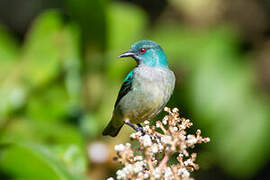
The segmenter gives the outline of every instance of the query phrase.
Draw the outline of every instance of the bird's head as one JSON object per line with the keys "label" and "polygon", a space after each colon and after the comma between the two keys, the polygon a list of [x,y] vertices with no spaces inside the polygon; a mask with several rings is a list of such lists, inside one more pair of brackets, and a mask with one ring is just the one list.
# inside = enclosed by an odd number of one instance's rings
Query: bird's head
{"label": "bird's head", "polygon": [[124,53],[119,56],[120,58],[125,57],[133,57],[136,61],[138,65],[142,64],[154,67],[168,67],[168,64],[166,55],[160,46],[156,42],[148,40],[140,40],[142,41],[135,42],[128,51]]}

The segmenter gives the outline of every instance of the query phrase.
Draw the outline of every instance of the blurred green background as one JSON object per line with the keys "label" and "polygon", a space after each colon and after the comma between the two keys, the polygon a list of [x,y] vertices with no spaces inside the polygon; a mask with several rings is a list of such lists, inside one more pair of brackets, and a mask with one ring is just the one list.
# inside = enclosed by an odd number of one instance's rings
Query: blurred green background
{"label": "blurred green background", "polygon": [[133,42],[143,39],[150,39],[158,42],[167,54],[171,68],[177,76],[176,88],[168,106],[180,108],[181,116],[191,119],[194,123],[192,134],[199,127],[204,135],[211,137],[211,143],[197,146],[200,170],[192,175],[197,179],[270,179],[270,131],[270,0],[264,0],[110,0],[0,0],[0,179],[32,180],[85,179],[100,180],[112,176],[119,167],[118,163],[111,161],[115,154],[113,150],[114,144],[128,142],[128,135],[132,130],[125,126],[117,138],[101,137],[102,130],[110,119],[116,97],[125,76],[136,64],[132,59],[120,60],[116,57],[128,49]]}

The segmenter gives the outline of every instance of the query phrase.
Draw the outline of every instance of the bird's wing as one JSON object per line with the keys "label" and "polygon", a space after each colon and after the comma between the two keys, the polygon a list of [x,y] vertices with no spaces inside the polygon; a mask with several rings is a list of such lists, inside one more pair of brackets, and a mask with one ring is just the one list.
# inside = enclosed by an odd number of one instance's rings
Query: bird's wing
{"label": "bird's wing", "polygon": [[114,107],[116,107],[122,98],[131,90],[133,78],[134,78],[134,73],[132,70],[127,76],[125,79],[123,84],[122,85],[117,98],[116,102]]}

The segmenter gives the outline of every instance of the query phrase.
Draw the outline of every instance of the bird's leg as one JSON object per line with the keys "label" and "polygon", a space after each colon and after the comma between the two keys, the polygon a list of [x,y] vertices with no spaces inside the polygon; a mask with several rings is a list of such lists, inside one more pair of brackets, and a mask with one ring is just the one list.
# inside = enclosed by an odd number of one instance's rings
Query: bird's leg
{"label": "bird's leg", "polygon": [[141,131],[142,130],[141,127],[139,127],[133,124],[128,121],[125,121],[125,124],[129,125],[131,127],[136,131]]}
{"label": "bird's leg", "polygon": [[138,130],[139,128],[143,136],[144,135],[147,133],[145,131],[144,133],[143,127],[139,122],[137,125]]}
{"label": "bird's leg", "polygon": [[138,122],[137,126],[129,122],[128,118],[126,121],[125,119],[125,124],[129,125],[131,127],[136,131],[138,132],[139,130],[142,134],[143,137],[146,133],[148,135],[153,139],[157,138],[161,139],[159,137],[155,137],[153,134],[149,134],[143,130],[143,126],[139,123]]}
{"label": "bird's leg", "polygon": [[129,125],[131,127],[136,131],[140,131],[144,134],[142,126],[137,124],[138,126],[135,125],[129,122],[129,120],[125,120],[125,124]]}

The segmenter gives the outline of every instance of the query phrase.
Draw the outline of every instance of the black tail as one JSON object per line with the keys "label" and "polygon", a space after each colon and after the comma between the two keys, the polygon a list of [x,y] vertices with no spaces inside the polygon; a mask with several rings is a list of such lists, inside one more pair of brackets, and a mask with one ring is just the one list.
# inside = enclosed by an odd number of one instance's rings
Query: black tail
{"label": "black tail", "polygon": [[113,137],[117,136],[117,135],[122,127],[123,125],[122,123],[121,125],[116,127],[114,125],[113,127],[112,121],[112,119],[104,130],[102,134],[103,134],[103,136],[109,135]]}

